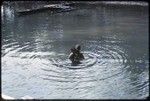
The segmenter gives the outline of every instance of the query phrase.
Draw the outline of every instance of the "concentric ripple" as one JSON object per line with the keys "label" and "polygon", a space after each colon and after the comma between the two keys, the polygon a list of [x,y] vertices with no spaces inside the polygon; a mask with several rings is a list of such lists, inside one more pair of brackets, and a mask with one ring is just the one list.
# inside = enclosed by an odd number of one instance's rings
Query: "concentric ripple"
{"label": "concentric ripple", "polygon": [[84,53],[85,58],[82,62],[81,60],[81,63],[74,66],[72,66],[71,62],[67,57],[66,55],[56,57],[52,59],[51,60],[53,65],[61,68],[76,69],[80,69],[90,67],[96,64],[97,60],[96,55],[95,57],[92,53],[88,52],[84,52],[83,55]]}
{"label": "concentric ripple", "polygon": [[[149,96],[149,61],[148,52],[149,54],[148,45],[148,8],[145,6],[141,8],[141,6],[134,7],[126,6],[121,7],[116,5],[105,7],[107,6],[89,5],[82,5],[82,7],[72,12],[49,14],[49,12],[44,12],[26,16],[17,16],[15,12],[18,8],[13,2],[12,5],[3,6],[2,31],[2,56],[1,54],[2,62],[2,93],[18,99],[26,95],[29,95],[36,99],[142,99]],[[68,58],[71,47],[76,44],[81,44],[81,49],[85,59],[81,61],[81,64],[73,65]],[[13,6],[17,9],[12,12]]]}
{"label": "concentric ripple", "polygon": [[[81,52],[84,54],[85,59],[81,61],[81,64],[76,65],[72,65],[70,60],[68,58],[69,52],[68,54],[64,53],[57,53],[53,51],[46,52],[36,51],[36,47],[33,46],[40,45],[42,41],[38,41],[35,43],[29,42],[23,43],[25,44],[21,46],[17,42],[13,41],[15,42],[8,43],[2,46],[3,56],[2,61],[3,59],[3,65],[6,64],[6,59],[10,59],[10,57],[15,64],[19,64],[24,63],[21,65],[24,65],[24,69],[22,68],[24,70],[29,69],[28,66],[36,66],[35,69],[36,69],[34,75],[30,75],[30,79],[34,81],[34,77],[41,79],[41,82],[50,82],[56,84],[54,87],[56,91],[59,90],[69,91],[74,89],[74,94],[77,96],[82,95],[84,95],[79,97],[90,96],[88,94],[92,94],[95,89],[97,89],[96,92],[97,94],[101,93],[99,92],[101,89],[102,96],[106,96],[112,92],[112,89],[120,88],[118,91],[120,92],[125,91],[135,95],[134,91],[136,90],[145,92],[146,93],[148,85],[148,79],[145,79],[146,76],[143,70],[137,74],[136,73],[132,73],[133,71],[128,69],[132,68],[129,64],[131,60],[129,59],[127,54],[125,53],[124,49],[117,45],[105,44],[107,45],[102,45],[101,42],[90,42],[92,41],[86,42],[84,50],[84,51]],[[140,77],[144,76],[145,82],[144,80],[142,84],[138,79],[134,81],[130,81],[131,78],[136,77],[136,76],[140,78]],[[48,41],[51,43],[46,43],[45,46],[50,44],[54,42],[52,41]],[[16,59],[24,62],[18,63],[17,63]],[[111,89],[107,86],[111,86],[112,84],[113,86]],[[121,82],[121,84],[117,85],[115,84],[118,83]],[[47,86],[47,83],[44,85],[42,86]],[[29,50],[35,50],[33,51],[27,51]],[[130,84],[131,88],[126,86],[129,86]],[[104,88],[107,91],[103,91]],[[85,96],[84,93],[88,93]],[[7,69],[3,68],[5,69],[3,70],[9,70]],[[49,48],[53,48],[51,47],[46,47]],[[134,76],[129,76],[132,75]],[[139,96],[141,95],[136,95]]]}
{"label": "concentric ripple", "polygon": [[[103,47],[95,46],[92,48],[97,47],[97,49],[95,48],[96,49],[95,52],[89,51],[84,51],[83,53],[85,57],[85,59],[80,62],[82,63],[75,66],[72,66],[67,54],[63,54],[59,55],[58,53],[55,57],[49,59],[49,63],[43,65],[47,66],[44,68],[41,69],[48,72],[44,74],[47,76],[43,79],[65,82],[79,82],[77,81],[86,82],[90,82],[95,81],[104,80],[111,77],[116,76],[122,73],[123,69],[127,67],[126,63],[127,61],[127,60],[124,53],[118,48],[120,47],[113,47],[107,46]],[[74,76],[69,73],[73,72]],[[65,76],[64,74],[69,74],[69,76],[67,75]],[[69,81],[71,77],[72,79],[73,80]]]}

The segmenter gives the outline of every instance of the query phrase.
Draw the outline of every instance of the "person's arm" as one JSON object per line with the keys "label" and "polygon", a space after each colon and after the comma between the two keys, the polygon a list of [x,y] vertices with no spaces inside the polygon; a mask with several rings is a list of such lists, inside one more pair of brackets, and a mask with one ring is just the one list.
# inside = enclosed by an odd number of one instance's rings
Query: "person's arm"
{"label": "person's arm", "polygon": [[73,53],[70,53],[69,58],[71,61],[74,61],[74,58]]}
{"label": "person's arm", "polygon": [[85,59],[82,53],[79,55],[81,55],[81,59]]}

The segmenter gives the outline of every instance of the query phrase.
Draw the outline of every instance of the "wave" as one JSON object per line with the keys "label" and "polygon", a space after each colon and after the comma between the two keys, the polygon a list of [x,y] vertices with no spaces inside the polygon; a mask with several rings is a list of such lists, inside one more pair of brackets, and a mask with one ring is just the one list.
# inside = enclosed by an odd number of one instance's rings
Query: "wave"
{"label": "wave", "polygon": [[100,3],[107,4],[120,5],[133,5],[144,6],[148,6],[148,2],[144,2],[140,1],[137,2],[133,1],[103,1]]}

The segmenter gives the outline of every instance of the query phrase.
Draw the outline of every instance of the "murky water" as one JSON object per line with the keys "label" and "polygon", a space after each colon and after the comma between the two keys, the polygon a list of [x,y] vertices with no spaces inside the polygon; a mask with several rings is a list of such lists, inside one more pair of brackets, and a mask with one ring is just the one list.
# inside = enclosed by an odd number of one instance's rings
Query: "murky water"
{"label": "murky water", "polygon": [[[80,9],[69,12],[53,14],[49,12],[38,13],[30,15],[20,16],[15,15],[12,7],[7,6],[0,9],[3,11],[2,18],[2,56],[1,54],[2,62],[2,93],[3,93],[16,98],[20,98],[26,95],[32,96],[37,99],[139,99],[147,97],[149,93],[149,73],[148,69],[149,65],[148,48],[148,7],[138,7],[134,6],[122,7],[117,5],[115,6],[105,6],[83,7]],[[85,58],[79,66],[71,66],[71,62],[67,59],[70,52],[70,48],[76,44],[81,44]]]}

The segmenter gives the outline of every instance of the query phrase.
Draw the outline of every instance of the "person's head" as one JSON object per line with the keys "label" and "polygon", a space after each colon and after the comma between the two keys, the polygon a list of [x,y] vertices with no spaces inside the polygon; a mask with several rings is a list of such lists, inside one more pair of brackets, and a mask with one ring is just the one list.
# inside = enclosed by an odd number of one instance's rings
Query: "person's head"
{"label": "person's head", "polygon": [[77,51],[78,49],[80,51],[81,50],[81,46],[77,44],[75,47]]}

